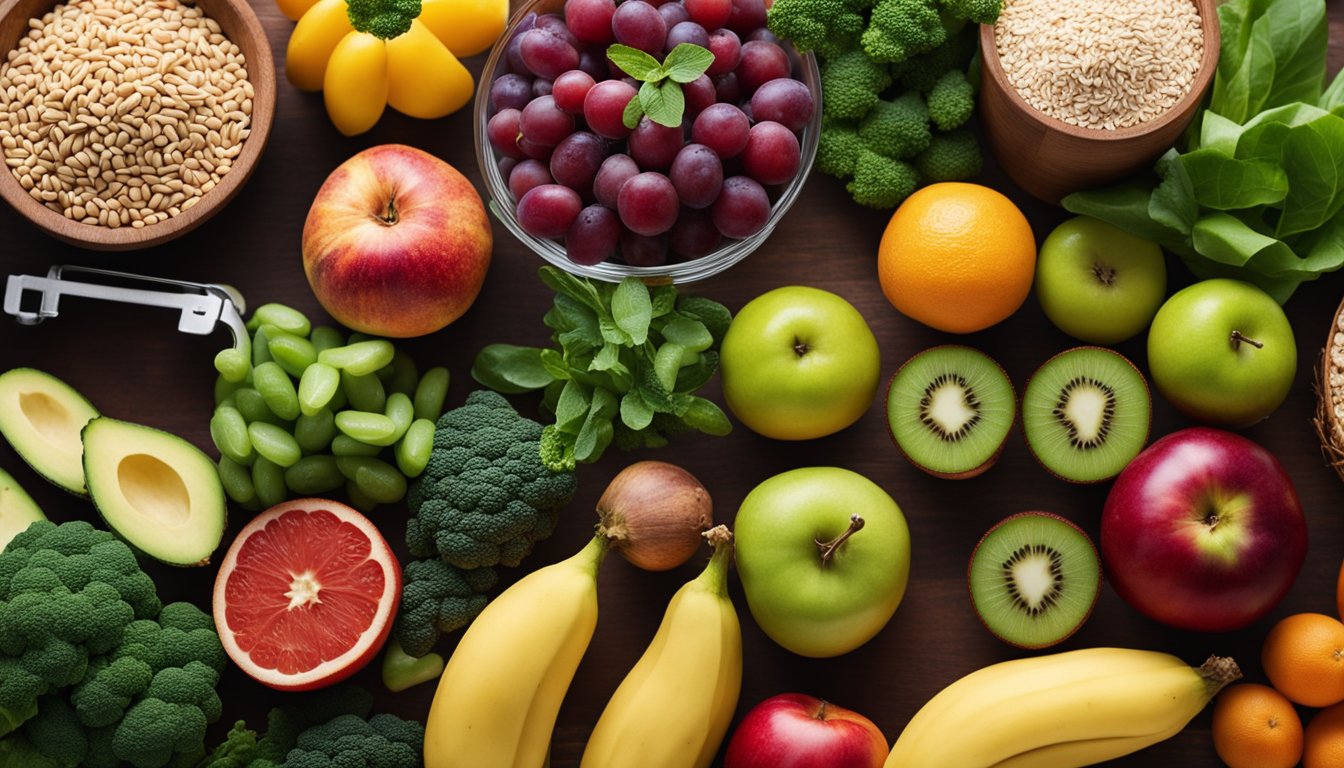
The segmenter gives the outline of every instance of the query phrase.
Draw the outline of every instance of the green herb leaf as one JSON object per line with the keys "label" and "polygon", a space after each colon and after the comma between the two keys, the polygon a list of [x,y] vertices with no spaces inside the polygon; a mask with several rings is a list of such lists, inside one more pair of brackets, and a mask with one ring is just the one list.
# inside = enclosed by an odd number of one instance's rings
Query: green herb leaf
{"label": "green herb leaf", "polygon": [[[1290,296],[1297,284],[1296,280],[1286,283],[1273,277],[1268,271],[1255,268],[1276,265],[1290,266],[1298,258],[1284,242],[1257,232],[1235,216],[1225,213],[1215,213],[1200,219],[1193,228],[1192,237],[1195,249],[1202,256],[1216,263],[1233,267],[1252,266],[1253,268],[1239,272],[1243,279],[1258,285],[1281,303]],[[1224,276],[1223,272],[1213,271],[1208,276]],[[1192,271],[1200,275],[1199,267],[1192,266]]]}
{"label": "green herb leaf", "polygon": [[1335,78],[1331,84],[1323,93],[1317,104],[1320,107],[1328,111],[1335,111],[1344,106],[1344,69],[1337,73]]}
{"label": "green herb leaf", "polygon": [[556,380],[568,380],[572,378],[570,371],[561,352],[553,349],[545,349],[541,351],[540,359],[542,365],[549,374]]}
{"label": "green herb leaf", "polygon": [[1179,153],[1174,149],[1169,151],[1158,161],[1157,170],[1163,181],[1153,192],[1148,205],[1148,212],[1153,220],[1188,235],[1199,214],[1199,206],[1195,200],[1193,184],[1181,163]]}
{"label": "green herb leaf", "polygon": [[705,351],[700,353],[695,361],[688,365],[683,366],[678,373],[674,391],[684,393],[697,391],[709,381],[717,370],[719,363],[719,356],[717,352],[711,351]]}
{"label": "green herb leaf", "polygon": [[598,317],[609,316],[607,305],[592,282],[551,266],[543,266],[538,273],[543,282],[550,288],[560,294],[565,295],[594,311]]}
{"label": "green herb leaf", "polygon": [[687,406],[682,413],[682,418],[687,425],[703,433],[716,436],[724,436],[731,433],[732,425],[725,413],[714,402],[702,397],[690,395]]}
{"label": "green herb leaf", "polygon": [[664,340],[679,344],[688,350],[697,353],[706,350],[712,346],[714,340],[707,328],[701,321],[684,318],[676,318],[664,326],[661,331]]}
{"label": "green herb leaf", "polygon": [[556,426],[563,431],[577,434],[591,407],[592,401],[592,394],[584,385],[572,380],[567,382],[561,392],[555,408]]}
{"label": "green herb leaf", "polygon": [[1282,164],[1288,180],[1288,191],[1283,203],[1283,212],[1278,222],[1276,233],[1280,238],[1317,229],[1335,216],[1344,205],[1344,118],[1330,114],[1305,125],[1292,129],[1284,141]]}
{"label": "green herb leaf", "polygon": [[678,371],[680,370],[684,349],[681,345],[670,342],[666,342],[658,348],[654,358],[654,368],[657,379],[665,390],[672,391],[675,386]]}
{"label": "green herb leaf", "polygon": [[639,81],[644,82],[661,79],[666,76],[658,60],[646,52],[632,47],[617,43],[609,46],[607,50],[607,57],[620,69],[628,75]]}
{"label": "green herb leaf", "polygon": [[622,422],[632,430],[638,431],[647,428],[653,419],[654,411],[640,396],[638,392],[632,392],[624,394],[620,404],[620,414]]}
{"label": "green herb leaf", "polygon": [[676,304],[677,292],[675,287],[671,285],[657,285],[650,289],[652,308],[652,315],[654,319],[661,318],[674,310]]}
{"label": "green herb leaf", "polygon": [[617,287],[612,297],[612,315],[617,326],[629,336],[634,345],[642,345],[647,338],[652,316],[651,298],[647,287],[638,278],[631,276],[623,279]]}
{"label": "green herb leaf", "polygon": [[680,83],[688,83],[695,80],[711,66],[715,59],[713,53],[703,47],[689,43],[680,43],[668,53],[663,63],[662,69],[670,80]]}
{"label": "green herb leaf", "polygon": [[1061,200],[1061,206],[1072,213],[1086,215],[1103,220],[1136,236],[1156,242],[1176,252],[1192,253],[1186,237],[1179,231],[1153,219],[1150,212],[1150,201],[1154,184],[1146,181],[1134,181],[1110,188],[1071,194]]}
{"label": "green herb leaf", "polygon": [[623,112],[622,121],[625,127],[632,130],[637,126],[641,118],[645,114],[643,108],[637,95],[629,100]]}
{"label": "green herb leaf", "polygon": [[599,326],[602,337],[606,343],[624,346],[631,346],[634,342],[630,335],[617,325],[614,319],[603,318],[599,322]]}
{"label": "green herb leaf", "polygon": [[732,320],[732,315],[725,306],[711,299],[693,296],[680,296],[676,303],[676,311],[683,316],[703,323],[713,337],[715,344],[720,344]]}
{"label": "green herb leaf", "polygon": [[1327,33],[1324,3],[1319,0],[1234,0],[1218,8],[1221,38],[1220,57],[1208,109],[1241,124],[1258,112],[1294,102],[1316,103],[1323,88]]}
{"label": "green herb leaf", "polygon": [[621,347],[616,344],[606,343],[599,352],[593,359],[589,367],[589,371],[607,371],[618,365]]}
{"label": "green herb leaf", "polygon": [[542,364],[541,359],[544,350],[538,348],[517,346],[505,344],[492,344],[483,348],[473,361],[471,375],[477,382],[496,391],[507,394],[514,394],[532,391],[546,387],[555,379]]}
{"label": "green herb leaf", "polygon": [[645,82],[639,90],[638,97],[641,107],[650,120],[666,127],[680,127],[685,105],[684,97],[679,84],[669,81]]}
{"label": "green herb leaf", "polygon": [[1288,191],[1288,178],[1281,166],[1261,160],[1239,160],[1212,149],[1202,149],[1179,157],[1179,166],[1191,181],[1194,200],[1204,207],[1223,211],[1236,210],[1274,204],[1283,200]]}

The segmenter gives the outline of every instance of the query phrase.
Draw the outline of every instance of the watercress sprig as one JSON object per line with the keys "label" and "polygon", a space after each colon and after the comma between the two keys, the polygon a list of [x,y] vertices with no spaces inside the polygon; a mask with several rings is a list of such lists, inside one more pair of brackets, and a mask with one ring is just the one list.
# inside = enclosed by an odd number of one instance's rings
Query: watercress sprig
{"label": "watercress sprig", "polygon": [[696,80],[714,62],[714,55],[703,47],[688,43],[680,43],[671,50],[661,64],[651,55],[641,50],[621,44],[612,44],[607,51],[608,58],[626,74],[642,83],[637,96],[628,103],[623,115],[623,123],[629,129],[635,128],[641,116],[647,114],[652,121],[667,127],[680,127],[686,101],[680,85]]}

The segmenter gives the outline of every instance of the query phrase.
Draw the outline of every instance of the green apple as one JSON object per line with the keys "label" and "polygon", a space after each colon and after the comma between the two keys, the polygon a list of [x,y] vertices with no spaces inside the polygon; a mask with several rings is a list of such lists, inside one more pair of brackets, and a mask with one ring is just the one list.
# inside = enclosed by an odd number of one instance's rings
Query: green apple
{"label": "green apple", "polygon": [[820,658],[844,654],[867,642],[889,622],[905,592],[909,575],[910,539],[906,520],[897,504],[882,488],[856,472],[834,467],[813,467],[792,470],[769,478],[751,491],[742,503],[735,518],[736,562],[750,612],[763,631],[783,647],[800,655]]}
{"label": "green apple", "polygon": [[1188,416],[1207,423],[1235,427],[1248,426],[1266,417],[1283,402],[1292,386],[1297,360],[1294,333],[1280,305],[1260,288],[1232,279],[1209,279],[1180,290],[1164,303],[1151,324],[1148,340],[1149,367],[1155,385],[1163,396]]}
{"label": "green apple", "polygon": [[876,391],[880,370],[880,357],[877,342],[866,321],[854,306],[836,294],[802,285],[776,288],[750,301],[735,315],[721,346],[722,387],[727,406],[740,421],[755,432],[774,439],[805,440],[832,434],[854,423],[869,409]]}
{"label": "green apple", "polygon": [[1148,326],[1163,300],[1166,288],[1166,272],[1163,254],[1159,246],[1094,218],[1080,216],[1063,222],[1043,241],[1038,257],[1035,281],[1037,297],[1047,317],[1064,333],[1092,344],[1115,344],[1137,335]]}

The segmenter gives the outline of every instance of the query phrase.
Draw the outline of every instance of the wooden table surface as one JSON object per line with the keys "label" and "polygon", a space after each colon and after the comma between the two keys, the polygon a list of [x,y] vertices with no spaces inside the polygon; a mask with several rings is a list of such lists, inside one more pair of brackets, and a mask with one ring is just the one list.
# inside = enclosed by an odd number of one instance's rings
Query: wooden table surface
{"label": "wooden table surface", "polygon": [[[750,488],[775,473],[802,466],[833,465],[855,469],[887,489],[910,522],[913,548],[910,588],[890,624],[863,648],[831,660],[802,659],[775,645],[752,622],[735,576],[731,582],[746,642],[744,683],[737,717],[769,695],[793,690],[820,696],[870,716],[891,740],[920,706],[944,686],[980,666],[1024,655],[994,639],[975,618],[963,577],[972,547],[986,529],[1010,513],[1041,508],[1069,517],[1096,538],[1107,485],[1080,488],[1053,479],[1032,460],[1019,433],[1013,435],[997,465],[979,478],[957,482],[931,478],[907,463],[890,443],[880,397],[856,426],[824,439],[797,443],[771,441],[737,425],[729,438],[683,437],[661,450],[625,455],[613,449],[598,463],[581,467],[579,493],[555,533],[517,570],[504,569],[505,581],[576,551],[590,536],[595,501],[615,472],[636,459],[655,458],[677,463],[696,474],[713,495],[717,520],[728,522]],[[81,264],[238,287],[252,306],[279,300],[325,320],[304,279],[299,251],[302,222],[325,175],[352,154],[371,145],[401,141],[436,153],[482,187],[472,145],[469,110],[436,122],[415,121],[389,112],[371,133],[344,139],[327,122],[320,95],[299,93],[281,78],[275,127],[259,168],[239,197],[214,219],[177,242],[139,253],[99,254],[65,246],[36,231],[7,208],[0,211],[0,273],[42,274],[50,264]],[[856,207],[836,180],[816,172],[769,242],[729,272],[689,287],[736,310],[764,291],[788,284],[814,285],[842,295],[858,307],[878,336],[884,378],[917,350],[953,340],[977,346],[997,358],[1020,389],[1037,364],[1075,343],[1049,324],[1033,297],[1009,320],[984,332],[954,339],[901,316],[885,301],[875,280],[874,255],[888,215]],[[1299,370],[1288,400],[1271,418],[1243,432],[1278,455],[1299,491],[1309,523],[1311,549],[1291,593],[1267,618],[1239,632],[1211,635],[1174,630],[1144,619],[1105,585],[1090,621],[1060,649],[1113,645],[1169,651],[1197,664],[1211,653],[1235,656],[1250,681],[1264,681],[1258,658],[1263,635],[1278,618],[1300,611],[1335,612],[1335,583],[1344,550],[1344,485],[1323,462],[1310,421],[1315,404],[1312,371],[1344,287],[1344,273],[1303,285],[1285,307],[1297,335]],[[83,391],[105,414],[173,431],[215,454],[208,435],[215,351],[229,343],[225,331],[208,338],[179,335],[171,312],[74,300],[62,305],[60,317],[33,328],[0,321],[0,370],[22,365],[45,369]],[[612,556],[600,571],[600,624],[556,723],[553,757],[555,768],[577,766],[583,744],[607,699],[651,638],[671,593],[700,569],[703,557],[674,572],[649,575]],[[448,405],[458,405],[474,387],[468,371],[474,352],[491,341],[543,345],[549,336],[541,320],[552,295],[534,276],[540,261],[496,223],[494,260],[484,289],[472,311],[445,331],[405,343],[421,367],[447,365],[453,377]],[[1115,766],[1217,766],[1206,711],[1179,735]],[[91,506],[47,485],[0,441],[0,466],[11,472],[55,521],[97,518]],[[220,687],[225,713],[213,735],[241,716],[260,727],[266,708],[285,698],[229,668]],[[187,599],[208,610],[214,566],[182,571],[153,566],[165,599]],[[375,663],[354,679],[375,692],[380,710],[423,719],[433,694],[433,684],[394,695],[382,688]],[[1026,211],[1039,240],[1067,215],[1026,197],[990,162],[981,181],[1012,196]],[[290,24],[269,0],[253,0],[281,68]],[[1330,0],[1332,71],[1344,63],[1344,2]],[[375,519],[401,554],[406,509],[403,504],[378,511]],[[1153,439],[1191,424],[1160,397],[1155,397]],[[1117,347],[1147,371],[1143,336]],[[1168,269],[1173,289],[1192,279],[1174,258]],[[224,547],[248,516],[237,510],[231,517]],[[523,412],[535,416],[536,397],[514,399]],[[705,391],[721,402],[717,379]],[[437,648],[447,656],[455,636]],[[484,56],[468,62],[478,73]]]}

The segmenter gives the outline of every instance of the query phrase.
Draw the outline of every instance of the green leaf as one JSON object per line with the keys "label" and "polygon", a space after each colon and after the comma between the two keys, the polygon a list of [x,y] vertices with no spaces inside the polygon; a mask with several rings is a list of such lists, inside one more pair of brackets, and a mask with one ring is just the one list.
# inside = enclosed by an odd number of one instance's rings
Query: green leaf
{"label": "green leaf", "polygon": [[618,344],[606,343],[588,366],[590,371],[606,371],[611,369],[620,364],[619,359],[621,348]]}
{"label": "green leaf", "polygon": [[647,360],[640,363],[635,373],[632,391],[638,391],[641,397],[655,412],[668,413],[672,412],[671,392],[661,382],[652,362]]}
{"label": "green leaf", "polygon": [[679,84],[671,81],[656,82],[646,82],[639,88],[638,97],[642,109],[652,121],[666,127],[680,127],[685,106],[685,100]]}
{"label": "green leaf", "polygon": [[1228,155],[1235,155],[1238,140],[1243,130],[1240,125],[1212,111],[1205,111],[1203,115],[1198,148],[1218,150]]}
{"label": "green leaf", "polygon": [[1190,253],[1187,239],[1180,231],[1153,218],[1149,210],[1153,187],[1152,183],[1143,181],[1133,181],[1109,188],[1072,194],[1061,199],[1061,206],[1072,213],[1086,215],[1105,221],[1138,237],[1153,241],[1179,253]]}
{"label": "green leaf", "polygon": [[638,278],[631,276],[623,279],[615,290],[612,301],[612,313],[616,325],[629,336],[633,344],[640,345],[647,339],[649,327],[652,319],[652,305],[648,289]]}
{"label": "green leaf", "polygon": [[589,463],[597,460],[611,439],[613,432],[611,419],[591,415],[584,422],[575,441],[575,458],[578,462]]}
{"label": "green leaf", "polygon": [[1179,153],[1173,148],[1158,160],[1157,171],[1163,180],[1153,192],[1148,204],[1148,213],[1154,221],[1188,235],[1199,214],[1199,206],[1195,199],[1193,182],[1181,163]]}
{"label": "green leaf", "polygon": [[615,344],[628,347],[632,345],[633,341],[629,334],[619,327],[613,319],[602,318],[599,322],[599,326],[600,332],[605,342],[611,344]]}
{"label": "green leaf", "polygon": [[545,387],[555,379],[542,364],[543,349],[503,344],[492,344],[483,348],[474,359],[471,371],[472,377],[479,383],[501,393],[514,394],[532,391]]}
{"label": "green leaf", "polygon": [[599,417],[610,419],[616,416],[619,410],[619,402],[617,397],[610,391],[603,389],[599,389],[594,391],[591,411]]}
{"label": "green leaf", "polygon": [[576,433],[589,412],[592,401],[592,394],[588,388],[576,381],[571,380],[567,382],[561,391],[555,407],[556,426],[562,431]]}
{"label": "green leaf", "polygon": [[[1286,276],[1283,272],[1290,271],[1300,261],[1287,244],[1257,232],[1238,218],[1226,213],[1215,213],[1201,219],[1194,227],[1192,235],[1195,250],[1206,259],[1186,260],[1187,265],[1201,280],[1213,277],[1235,277],[1257,285],[1281,303],[1288,299],[1302,278]],[[1241,267],[1234,271],[1228,267]]]}
{"label": "green leaf", "polygon": [[1237,141],[1235,156],[1239,159],[1260,159],[1277,163],[1281,162],[1284,143],[1291,129],[1328,116],[1329,112],[1308,104],[1296,103],[1259,113],[1241,128]]}
{"label": "green leaf", "polygon": [[702,322],[685,318],[676,318],[666,324],[661,330],[661,334],[664,340],[678,344],[693,352],[699,352],[709,349],[713,344],[713,337]]}
{"label": "green leaf", "polygon": [[552,378],[558,380],[568,380],[572,378],[571,372],[565,361],[564,357],[560,351],[552,349],[544,349],[541,353],[540,358],[541,364]]}
{"label": "green leaf", "polygon": [[611,62],[628,75],[641,82],[661,79],[666,76],[662,67],[656,58],[641,50],[617,43],[609,46],[607,50],[607,56]]}
{"label": "green leaf", "polygon": [[1180,156],[1178,165],[1192,182],[1193,199],[1204,207],[1223,211],[1243,209],[1275,204],[1283,200],[1288,191],[1288,179],[1282,168],[1276,164],[1260,160],[1239,160],[1212,149],[1203,149]]}
{"label": "green leaf", "polygon": [[668,78],[679,83],[688,83],[696,79],[712,65],[715,59],[713,53],[703,47],[688,43],[680,43],[668,53],[661,68]]}
{"label": "green leaf", "polygon": [[1289,187],[1275,233],[1281,238],[1317,229],[1335,216],[1344,204],[1344,118],[1330,114],[1306,125],[1293,128],[1284,141],[1282,162],[1287,175]]}
{"label": "green leaf", "polygon": [[666,342],[659,347],[654,358],[654,370],[659,382],[665,390],[672,391],[675,385],[678,371],[680,370],[684,349],[681,345],[670,342]]}
{"label": "green leaf", "polygon": [[697,391],[712,378],[718,368],[719,362],[718,352],[706,351],[700,354],[695,362],[680,369],[677,375],[675,391],[684,393]]}
{"label": "green leaf", "polygon": [[538,273],[544,284],[559,294],[563,294],[592,310],[599,318],[609,316],[607,304],[601,297],[592,282],[550,266],[543,266]]}
{"label": "green leaf", "polygon": [[650,288],[652,309],[652,318],[658,319],[673,311],[676,305],[677,291],[673,285],[658,285]]}
{"label": "green leaf", "polygon": [[697,396],[690,396],[688,405],[683,412],[681,417],[687,425],[703,433],[716,436],[724,436],[732,432],[732,423],[716,403],[705,398]]}
{"label": "green leaf", "polygon": [[1208,108],[1237,123],[1243,123],[1254,114],[1275,107],[1296,102],[1314,103],[1320,98],[1324,75],[1327,34],[1324,3],[1319,0],[1234,0],[1219,7],[1221,43],[1219,63]]}
{"label": "green leaf", "polygon": [[568,295],[561,293],[557,293],[552,307],[545,316],[547,326],[555,330],[574,330],[581,331],[585,339],[593,345],[600,345],[602,340],[598,326],[598,315],[592,309]]}
{"label": "green leaf", "polygon": [[636,431],[644,429],[651,423],[654,413],[653,409],[640,397],[639,393],[632,391],[624,395],[620,403],[620,414],[622,422],[631,429]]}
{"label": "green leaf", "polygon": [[713,337],[716,345],[721,344],[724,336],[732,320],[732,315],[725,306],[711,299],[694,296],[681,296],[676,302],[676,311],[683,316],[703,323]]}
{"label": "green leaf", "polygon": [[632,130],[638,125],[641,118],[644,114],[643,108],[637,95],[629,100],[623,112],[622,121],[625,127]]}

